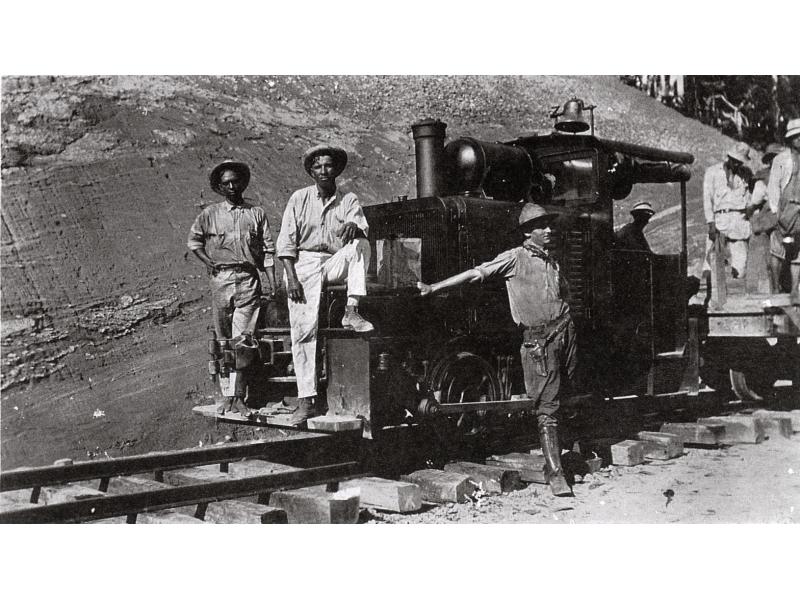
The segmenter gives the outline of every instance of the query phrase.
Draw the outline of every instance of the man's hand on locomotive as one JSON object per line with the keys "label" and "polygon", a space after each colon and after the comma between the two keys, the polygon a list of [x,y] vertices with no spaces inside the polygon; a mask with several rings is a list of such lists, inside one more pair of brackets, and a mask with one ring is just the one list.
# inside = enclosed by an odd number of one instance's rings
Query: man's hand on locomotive
{"label": "man's hand on locomotive", "polygon": [[421,282],[417,282],[416,286],[419,290],[421,296],[426,296],[432,294],[434,290],[432,286],[428,284]]}
{"label": "man's hand on locomotive", "polygon": [[342,241],[343,244],[346,245],[356,238],[363,237],[363,233],[356,223],[352,222],[346,222],[340,229],[338,235]]}

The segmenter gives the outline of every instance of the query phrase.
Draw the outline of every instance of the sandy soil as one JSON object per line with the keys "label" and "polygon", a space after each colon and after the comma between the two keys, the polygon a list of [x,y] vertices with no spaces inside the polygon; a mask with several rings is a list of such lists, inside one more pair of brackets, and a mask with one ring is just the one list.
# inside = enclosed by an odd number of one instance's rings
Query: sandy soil
{"label": "sandy soil", "polygon": [[[403,523],[412,524],[435,523],[553,523],[568,524],[613,523],[642,524],[689,523],[800,523],[800,437],[796,433],[792,439],[771,439],[756,445],[738,445],[720,449],[686,449],[682,457],[664,461],[653,461],[634,467],[607,467],[596,473],[587,475],[573,487],[575,498],[554,498],[545,486],[533,484],[524,489],[499,496],[484,497],[465,504],[434,506],[417,514],[400,516],[370,511],[369,523]],[[665,494],[669,489],[675,494],[668,503]]]}

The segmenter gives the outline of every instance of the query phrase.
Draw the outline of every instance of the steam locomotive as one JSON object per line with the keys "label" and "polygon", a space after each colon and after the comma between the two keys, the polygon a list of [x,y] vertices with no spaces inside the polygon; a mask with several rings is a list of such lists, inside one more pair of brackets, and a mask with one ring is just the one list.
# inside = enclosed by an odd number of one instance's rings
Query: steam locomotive
{"label": "steam locomotive", "polygon": [[[428,118],[412,125],[416,159],[417,198],[398,197],[393,201],[365,207],[372,253],[367,294],[359,311],[377,327],[366,337],[340,328],[346,298],[343,286],[327,286],[320,306],[319,375],[329,414],[357,417],[367,438],[438,415],[466,433],[476,432],[491,416],[530,410],[532,402],[525,394],[519,355],[521,334],[511,317],[503,280],[456,288],[435,297],[420,298],[415,282],[434,282],[475,266],[522,242],[516,223],[524,202],[536,201],[557,215],[555,251],[571,293],[568,300],[577,331],[579,368],[564,406],[586,399],[631,395],[697,394],[702,368],[718,387],[728,371],[744,377],[729,360],[729,350],[742,343],[713,324],[726,322],[723,314],[710,319],[705,306],[689,314],[687,276],[686,182],[691,178],[692,154],[597,138],[582,117],[583,103],[573,99],[557,117],[555,131],[494,144],[465,136],[445,144],[446,123]],[[681,217],[680,250],[675,254],[658,254],[615,247],[613,202],[628,197],[638,183],[664,184],[663,193],[677,195]],[[288,328],[272,327],[257,330],[267,388],[292,383]],[[787,356],[792,362],[800,329],[790,323],[779,332],[763,328],[751,333],[762,341],[769,335],[780,335],[796,343]],[[714,349],[713,357],[700,358],[705,345]]]}

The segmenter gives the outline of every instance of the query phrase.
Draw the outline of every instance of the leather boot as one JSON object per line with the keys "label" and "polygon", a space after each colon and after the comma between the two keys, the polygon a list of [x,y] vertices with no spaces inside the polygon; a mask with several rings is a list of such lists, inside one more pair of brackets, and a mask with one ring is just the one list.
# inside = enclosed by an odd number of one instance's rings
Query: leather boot
{"label": "leather boot", "polygon": [[543,453],[545,460],[545,470],[547,481],[550,487],[552,494],[556,496],[569,496],[573,494],[564,476],[560,457],[561,451],[558,439],[557,426],[553,424],[539,424],[539,435]]}
{"label": "leather boot", "polygon": [[306,423],[308,419],[316,416],[314,401],[314,397],[298,398],[298,405],[296,409],[289,418],[288,423],[291,426],[302,428],[306,427]]}
{"label": "leather boot", "polygon": [[231,408],[239,412],[242,417],[249,418],[254,417],[256,413],[247,407],[242,397],[237,396],[232,399],[232,403]]}

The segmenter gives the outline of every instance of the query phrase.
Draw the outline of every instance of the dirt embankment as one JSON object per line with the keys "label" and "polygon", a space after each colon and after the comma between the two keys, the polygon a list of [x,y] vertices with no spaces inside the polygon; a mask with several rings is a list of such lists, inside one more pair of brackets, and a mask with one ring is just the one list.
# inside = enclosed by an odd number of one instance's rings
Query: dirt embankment
{"label": "dirt embankment", "polygon": [[[347,148],[351,161],[340,183],[371,204],[402,194],[414,195],[413,147],[408,125],[422,117],[438,117],[448,123],[449,137],[468,135],[494,141],[550,128],[549,108],[575,94],[597,105],[596,119],[599,136],[693,152],[697,157],[690,185],[693,249],[701,247],[702,227],[698,197],[702,169],[719,158],[730,141],[715,131],[691,121],[610,77],[264,77],[185,77],[7,78],[3,79],[2,230],[2,452],[3,468],[46,463],[56,458],[188,446],[217,438],[221,432],[188,416],[191,405],[213,392],[204,377],[204,343],[208,304],[205,276],[184,247],[187,230],[198,210],[216,199],[207,187],[207,172],[219,161],[231,157],[250,163],[254,175],[247,195],[267,210],[275,236],[285,201],[293,190],[307,183],[298,158],[312,144],[329,140]],[[666,217],[652,226],[651,240],[658,250],[673,242],[678,220]],[[670,198],[652,197],[660,209],[675,201],[677,191]],[[620,204],[622,215],[632,198]]]}

